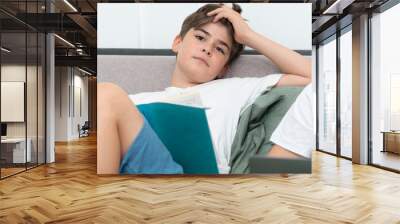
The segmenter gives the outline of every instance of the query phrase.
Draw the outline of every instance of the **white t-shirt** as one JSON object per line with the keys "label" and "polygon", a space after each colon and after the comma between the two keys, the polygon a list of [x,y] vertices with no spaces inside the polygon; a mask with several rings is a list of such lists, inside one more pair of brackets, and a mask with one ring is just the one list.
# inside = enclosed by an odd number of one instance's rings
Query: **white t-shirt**
{"label": "white t-shirt", "polygon": [[276,144],[295,153],[308,158],[311,158],[311,152],[316,146],[315,113],[315,99],[311,83],[303,89],[303,90],[289,109],[273,133],[270,140]]}
{"label": "white t-shirt", "polygon": [[234,78],[220,79],[194,86],[185,88],[169,87],[163,91],[157,92],[146,92],[128,96],[136,105],[154,102],[166,102],[164,99],[182,94],[198,94],[204,107],[207,107],[206,114],[210,131],[218,167],[219,173],[224,174],[229,173],[230,169],[229,163],[231,152],[231,147],[236,131],[238,122],[240,115],[247,107],[251,105],[260,94],[266,90],[271,89],[279,80],[282,74],[273,74],[259,78],[255,77],[239,78]]}

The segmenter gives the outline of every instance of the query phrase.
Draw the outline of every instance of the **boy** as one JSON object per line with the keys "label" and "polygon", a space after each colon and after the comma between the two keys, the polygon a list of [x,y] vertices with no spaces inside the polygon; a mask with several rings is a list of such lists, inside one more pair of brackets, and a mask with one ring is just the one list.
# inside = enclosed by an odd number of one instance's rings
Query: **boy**
{"label": "boy", "polygon": [[[164,91],[160,92],[142,93],[129,97],[124,91],[117,86],[110,83],[102,83],[98,85],[98,137],[97,170],[98,174],[135,173],[152,173],[157,174],[182,173],[182,167],[174,161],[168,151],[144,117],[135,105],[157,101],[161,100],[166,97],[186,93],[199,93],[202,102],[209,108],[206,112],[218,166],[219,173],[229,173],[229,163],[230,149],[235,133],[240,113],[256,99],[262,92],[275,86],[305,86],[311,82],[311,62],[307,59],[293,51],[270,40],[252,30],[240,15],[241,10],[238,5],[232,3],[232,8],[221,4],[207,4],[186,18],[182,26],[181,32],[173,41],[172,49],[177,55],[175,68],[172,75],[171,86]],[[235,60],[243,49],[243,45],[247,45],[272,60],[284,74],[275,74],[260,78],[243,78],[221,79],[226,71],[230,63]],[[270,156],[291,158],[301,156],[275,144],[268,154]]]}

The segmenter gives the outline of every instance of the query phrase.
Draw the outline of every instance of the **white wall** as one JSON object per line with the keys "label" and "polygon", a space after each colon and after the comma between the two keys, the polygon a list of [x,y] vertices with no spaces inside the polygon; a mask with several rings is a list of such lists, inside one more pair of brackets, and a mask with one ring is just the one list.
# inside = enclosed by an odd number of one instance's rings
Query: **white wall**
{"label": "white wall", "polygon": [[[41,66],[36,66],[12,63],[14,64],[3,64],[1,67],[1,71],[2,81],[9,81],[13,82],[16,81],[25,83],[26,87],[26,106],[22,104],[22,107],[18,108],[21,111],[7,111],[13,113],[22,113],[22,116],[26,111],[26,120],[21,122],[7,122],[7,137],[13,138],[14,137],[20,138],[26,135],[30,143],[32,161],[36,162],[36,158],[38,158],[40,163],[44,162],[44,153],[45,147],[44,136],[45,132],[44,127],[45,123],[44,116],[44,89],[44,84],[43,80],[44,76]],[[2,112],[13,109],[11,108],[1,107]],[[2,98],[8,98],[7,95],[2,95]],[[2,89],[2,94],[4,94],[4,89]],[[23,91],[19,93],[25,92]]]}
{"label": "white wall", "polygon": [[55,141],[68,141],[68,125],[67,123],[69,114],[68,113],[69,104],[68,101],[69,100],[68,93],[68,87],[70,82],[69,79],[69,71],[68,67],[56,67],[55,70],[55,128]]}
{"label": "white wall", "polygon": [[[77,128],[78,124],[83,125],[85,121],[88,121],[88,78],[87,76],[83,77],[79,71],[75,70],[74,81],[75,90],[73,98],[74,98],[74,107],[75,113],[73,113],[72,126],[71,135],[75,138],[79,137],[78,129]],[[80,114],[79,108],[80,106],[82,110]],[[80,89],[80,93],[76,92]],[[80,98],[79,99],[79,94],[80,94]],[[80,100],[81,102],[78,101]]]}
{"label": "white wall", "polygon": [[[170,49],[174,37],[179,33],[181,25],[186,16],[197,10],[197,9],[205,3],[172,3],[168,4],[138,3],[133,4],[127,3],[98,3],[98,48],[141,48]],[[271,4],[261,3],[240,3],[242,10],[242,16],[247,19],[250,26],[256,31],[292,49],[303,50],[311,50],[311,3],[300,4],[278,3]]]}
{"label": "white wall", "polygon": [[[25,137],[25,126],[28,125],[28,138],[34,132],[36,136],[36,123],[37,119],[36,110],[37,107],[36,102],[36,88],[27,88],[27,112],[27,116],[28,124],[25,122],[8,122],[7,131],[7,137]],[[26,82],[25,77],[27,74],[30,87],[36,86],[36,80],[34,80],[32,76],[36,76],[36,67],[32,66],[28,66],[16,64],[7,64],[1,66],[1,81],[11,81]],[[6,110],[8,108],[2,108],[2,110]]]}
{"label": "white wall", "polygon": [[[55,141],[67,141],[79,138],[78,127],[77,129],[78,124],[83,125],[84,122],[88,120],[88,78],[75,68],[67,67],[56,67],[56,80],[55,87],[56,85],[55,98],[55,114],[56,126]],[[82,105],[82,114],[80,114],[77,105]],[[81,103],[79,103],[79,92],[73,90],[80,90],[81,98]]]}

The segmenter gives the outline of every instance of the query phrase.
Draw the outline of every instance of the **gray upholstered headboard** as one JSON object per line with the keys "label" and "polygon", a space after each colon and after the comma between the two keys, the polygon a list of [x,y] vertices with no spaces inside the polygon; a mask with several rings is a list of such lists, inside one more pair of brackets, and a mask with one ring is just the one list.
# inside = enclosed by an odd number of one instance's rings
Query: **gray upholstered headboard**
{"label": "gray upholstered headboard", "polygon": [[[132,55],[105,55],[99,54],[97,57],[97,78],[98,82],[112,82],[117,84],[130,94],[149,91],[159,91],[169,86],[171,75],[173,71],[175,63],[175,56],[172,55],[168,56]],[[241,55],[231,66],[227,72],[225,77],[257,77],[279,72],[278,68],[262,55]]]}

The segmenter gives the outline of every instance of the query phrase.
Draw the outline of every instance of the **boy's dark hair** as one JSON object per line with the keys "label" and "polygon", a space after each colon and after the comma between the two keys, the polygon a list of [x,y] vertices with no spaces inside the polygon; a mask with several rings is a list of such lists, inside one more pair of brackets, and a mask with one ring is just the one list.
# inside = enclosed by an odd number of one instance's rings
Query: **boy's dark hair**
{"label": "boy's dark hair", "polygon": [[[206,4],[190,15],[186,17],[182,25],[180,33],[180,36],[182,39],[191,28],[199,28],[204,25],[213,21],[214,16],[208,16],[207,13],[212,11],[223,6],[220,4]],[[232,38],[232,45],[230,54],[227,63],[228,65],[236,59],[240,54],[244,47],[243,45],[235,41],[234,36],[234,29],[230,21],[225,18],[218,20],[222,25],[226,27],[228,31]],[[232,3],[233,10],[239,13],[242,11],[240,6],[234,3]]]}

